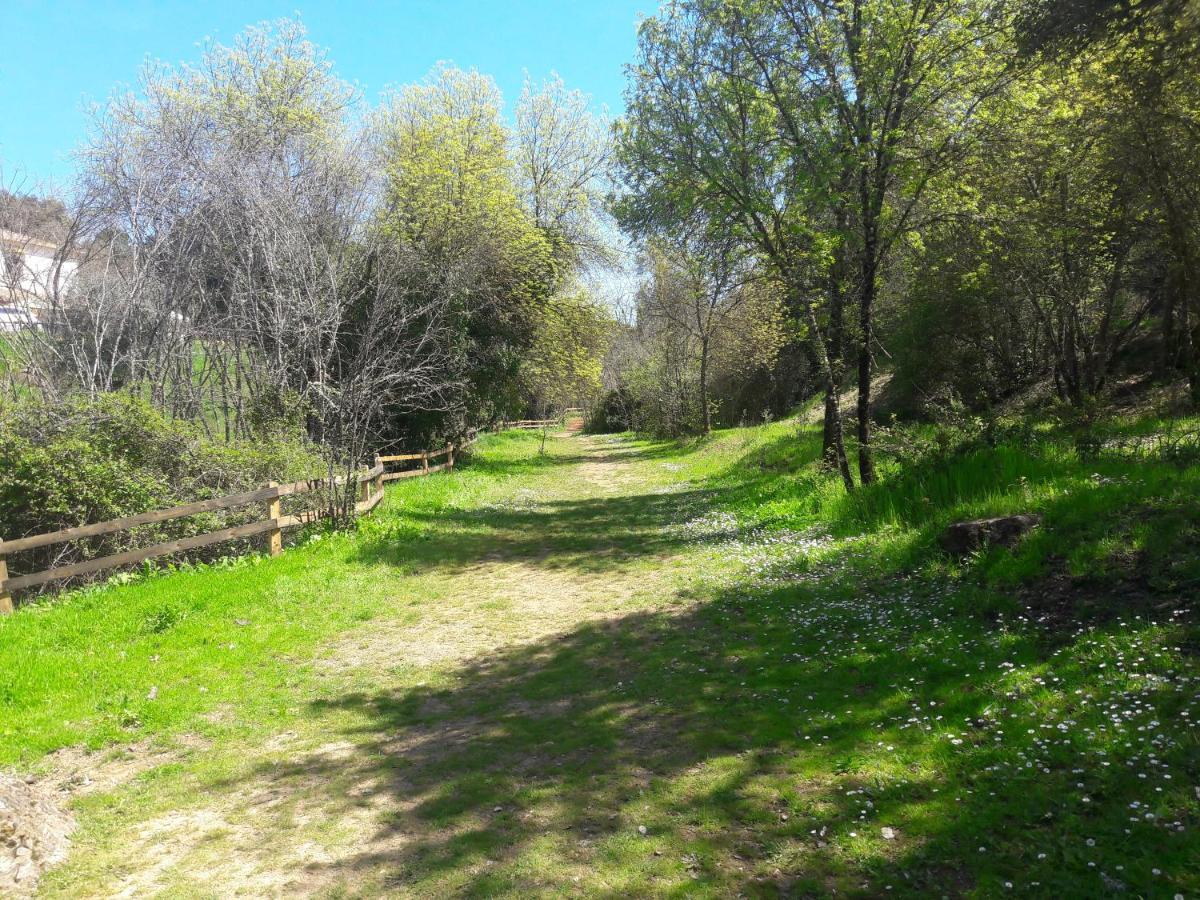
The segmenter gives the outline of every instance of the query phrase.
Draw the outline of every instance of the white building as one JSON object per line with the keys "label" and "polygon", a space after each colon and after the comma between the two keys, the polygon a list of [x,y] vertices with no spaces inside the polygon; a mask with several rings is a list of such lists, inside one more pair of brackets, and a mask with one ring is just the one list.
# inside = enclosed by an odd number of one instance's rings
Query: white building
{"label": "white building", "polygon": [[20,233],[0,229],[0,331],[13,331],[26,327],[36,327],[48,305],[48,299],[66,288],[77,271],[78,261],[69,254],[63,254],[59,245]]}

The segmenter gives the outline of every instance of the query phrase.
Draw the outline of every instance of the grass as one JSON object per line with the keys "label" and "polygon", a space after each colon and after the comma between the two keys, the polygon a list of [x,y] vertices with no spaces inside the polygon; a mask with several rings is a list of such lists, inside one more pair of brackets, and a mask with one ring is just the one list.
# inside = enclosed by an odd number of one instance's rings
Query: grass
{"label": "grass", "polygon": [[[679,445],[631,438],[556,438],[540,458],[537,434],[494,435],[461,473],[394,485],[384,506],[353,535],[326,535],[275,558],[149,579],[26,609],[0,625],[0,760],[23,769],[59,773],[57,747],[96,746],[95,770],[128,765],[133,775],[74,799],[81,824],[70,860],[44,882],[47,895],[305,893],[327,896],[745,895],[986,896],[1013,894],[1192,896],[1200,890],[1197,638],[1197,467],[1111,453],[1084,460],[1065,436],[927,458],[849,499],[815,465],[820,435],[786,421]],[[951,562],[932,549],[940,526],[961,516],[1032,510],[1044,514],[1044,526],[1019,548]]]}
{"label": "grass", "polygon": [[[294,661],[311,657],[321,640],[382,613],[382,600],[394,586],[392,577],[404,574],[382,567],[380,572],[356,563],[361,540],[357,536],[317,532],[279,558],[254,556],[162,577],[150,577],[125,586],[86,589],[50,602],[23,607],[18,616],[0,620],[0,670],[7,674],[0,687],[0,764],[26,764],[56,748],[80,743],[94,749],[136,734],[170,734],[195,724],[196,715],[226,703],[237,703],[255,720],[270,719],[294,678],[263,682],[259,673],[285,655]],[[453,484],[456,497],[471,497],[475,488],[487,489],[487,470],[512,454],[515,469],[528,468],[526,440],[493,439],[493,459]],[[444,478],[413,481],[404,498],[427,514],[445,508],[451,487]],[[163,690],[152,702],[144,696],[157,685],[179,684],[183,690]],[[364,533],[374,534],[375,522],[365,522]],[[394,516],[390,524],[408,520]]]}

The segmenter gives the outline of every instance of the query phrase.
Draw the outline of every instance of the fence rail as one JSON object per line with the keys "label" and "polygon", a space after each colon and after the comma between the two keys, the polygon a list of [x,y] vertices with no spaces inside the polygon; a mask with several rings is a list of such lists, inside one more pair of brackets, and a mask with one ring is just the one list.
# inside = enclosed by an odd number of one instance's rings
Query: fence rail
{"label": "fence rail", "polygon": [[[13,592],[55,581],[102,571],[228,541],[265,534],[267,550],[272,557],[282,552],[282,532],[287,529],[312,523],[328,516],[328,511],[319,509],[285,516],[280,512],[282,497],[321,491],[330,487],[329,479],[314,479],[282,484],[271,484],[255,490],[137,514],[108,521],[0,542],[0,615],[13,613]],[[9,578],[6,557],[15,553],[160,523],[212,511],[241,507],[264,502],[266,517],[261,520],[23,575]],[[377,456],[374,467],[351,476],[358,487],[355,513],[369,514],[384,498],[384,482],[394,479],[421,476],[454,468],[456,447],[449,444],[440,450],[411,454]],[[387,462],[422,460],[421,469],[387,473]],[[456,448],[460,452],[476,442],[474,436]],[[429,460],[447,456],[446,462],[430,466]],[[333,486],[345,485],[345,476],[333,478]]]}
{"label": "fence rail", "polygon": [[532,429],[555,425],[563,424],[568,416],[577,415],[584,413],[583,407],[566,407],[556,417],[543,419],[510,420],[501,422],[498,427],[502,429],[508,428],[525,429]]}
{"label": "fence rail", "polygon": [[[454,467],[454,444],[448,444],[445,448],[435,451],[424,451],[420,453],[392,455],[377,457],[381,463],[385,463],[420,460],[422,464],[421,468],[387,473],[383,474],[383,482],[405,478],[422,476]],[[446,463],[431,466],[429,461],[444,456],[449,456]],[[460,450],[474,442],[474,437],[471,441],[461,446]]]}
{"label": "fence rail", "polygon": [[531,429],[560,424],[562,418],[554,418],[552,419],[507,421],[501,424],[501,428]]}

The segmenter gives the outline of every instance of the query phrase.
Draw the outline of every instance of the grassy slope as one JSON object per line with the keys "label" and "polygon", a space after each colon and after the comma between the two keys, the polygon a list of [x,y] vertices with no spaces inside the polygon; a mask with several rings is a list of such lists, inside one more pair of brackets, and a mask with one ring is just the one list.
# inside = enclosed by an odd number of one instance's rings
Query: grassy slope
{"label": "grassy slope", "polygon": [[[623,440],[581,452],[577,441],[555,441],[551,458],[534,459],[534,435],[493,437],[472,470],[394,487],[387,505],[357,536],[331,536],[257,565],[159,578],[20,613],[0,629],[0,755],[26,766],[54,746],[149,736],[176,756],[117,791],[79,799],[83,826],[72,861],[50,879],[48,892],[75,895],[131,883],[177,894],[217,895],[235,883],[259,893],[287,887],[268,873],[287,872],[294,888],[351,894],[726,893],[1002,894],[1008,891],[1093,897],[1125,888],[1144,897],[1199,892],[1196,786],[1200,773],[1197,637],[1188,609],[1196,589],[1198,469],[1109,458],[1082,463],[1070,447],[1050,440],[929,463],[850,500],[811,466],[819,437],[782,424],[728,432],[686,447]],[[928,550],[940,524],[958,516],[1033,509],[1046,513],[1045,527],[1015,553],[996,551],[953,566]],[[146,852],[170,862],[152,880],[137,882]]]}
{"label": "grassy slope", "polygon": [[[225,704],[237,704],[247,718],[265,722],[279,715],[298,679],[278,668],[280,659],[296,665],[310,660],[323,640],[381,613],[399,574],[390,567],[362,564],[360,537],[316,532],[278,558],[250,557],[113,588],[86,589],[58,600],[26,607],[12,618],[0,619],[0,710],[0,765],[29,763],[52,749],[79,743],[95,748],[139,734],[165,735],[196,726],[197,715]],[[405,481],[404,501],[425,514],[435,513],[452,496],[458,504],[475,502],[516,473],[532,467],[529,435],[492,438],[490,462],[461,478]],[[173,684],[150,702],[149,689]],[[374,533],[374,523],[365,523],[363,532]]]}

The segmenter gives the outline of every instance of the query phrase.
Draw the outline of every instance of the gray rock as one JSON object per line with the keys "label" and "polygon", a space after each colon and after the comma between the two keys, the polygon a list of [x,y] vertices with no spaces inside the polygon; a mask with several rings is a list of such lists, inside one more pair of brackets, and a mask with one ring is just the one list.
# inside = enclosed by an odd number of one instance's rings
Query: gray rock
{"label": "gray rock", "polygon": [[940,544],[947,553],[958,556],[992,545],[1012,547],[1041,522],[1041,516],[1034,514],[1017,515],[967,521],[952,524],[941,535]]}

